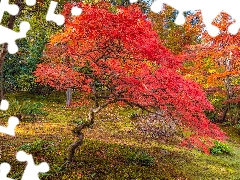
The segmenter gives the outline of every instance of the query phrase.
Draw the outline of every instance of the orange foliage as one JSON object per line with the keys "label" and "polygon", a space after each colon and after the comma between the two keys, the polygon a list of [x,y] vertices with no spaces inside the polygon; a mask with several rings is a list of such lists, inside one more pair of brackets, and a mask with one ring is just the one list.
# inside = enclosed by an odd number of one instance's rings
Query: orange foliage
{"label": "orange foliage", "polygon": [[[213,38],[206,33],[208,32],[203,32],[203,43],[199,45],[189,46],[183,55],[185,59],[185,65],[183,69],[182,68],[182,73],[187,77],[195,80],[203,86],[206,90],[210,90],[215,88],[219,88],[217,92],[223,92],[222,90],[226,89],[226,83],[225,81],[228,76],[232,80],[239,78],[240,72],[239,46],[240,42],[240,33],[234,35],[230,34],[227,30],[230,24],[234,22],[227,13],[221,13],[215,20],[213,24],[220,28],[220,33],[217,37]],[[230,85],[237,87],[239,83]],[[225,96],[225,93],[221,95]]]}

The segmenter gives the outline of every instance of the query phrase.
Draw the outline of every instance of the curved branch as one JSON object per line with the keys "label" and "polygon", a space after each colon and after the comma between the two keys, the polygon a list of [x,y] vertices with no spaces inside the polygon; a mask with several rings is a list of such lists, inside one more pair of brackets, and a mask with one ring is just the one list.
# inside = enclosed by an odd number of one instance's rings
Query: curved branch
{"label": "curved branch", "polygon": [[75,151],[80,145],[82,145],[84,137],[83,133],[81,131],[86,128],[90,127],[94,122],[94,114],[98,112],[104,108],[108,105],[112,103],[114,103],[118,101],[115,99],[111,101],[109,101],[107,102],[102,105],[95,108],[90,109],[89,113],[88,114],[88,121],[83,123],[80,125],[79,125],[73,129],[73,133],[77,135],[78,139],[76,141],[69,145],[68,149],[68,153],[67,160],[68,162],[72,162],[74,157]]}

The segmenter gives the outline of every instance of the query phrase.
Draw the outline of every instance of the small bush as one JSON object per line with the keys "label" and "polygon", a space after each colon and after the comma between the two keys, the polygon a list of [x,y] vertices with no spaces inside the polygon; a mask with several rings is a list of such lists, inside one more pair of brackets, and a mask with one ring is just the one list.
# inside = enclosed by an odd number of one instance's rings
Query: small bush
{"label": "small bush", "polygon": [[22,113],[27,115],[34,114],[45,114],[47,113],[39,108],[41,108],[45,105],[44,104],[39,102],[33,103],[30,102],[30,101],[25,101],[22,105],[21,107],[21,111]]}
{"label": "small bush", "polygon": [[27,153],[34,154],[43,153],[43,155],[46,151],[50,150],[54,150],[55,149],[54,142],[50,141],[47,141],[39,139],[32,142],[33,143],[28,143],[24,144],[18,148],[18,150],[22,150],[26,152]]}
{"label": "small bush", "polygon": [[216,154],[229,154],[231,150],[230,149],[227,145],[219,141],[215,141],[214,144],[216,145],[211,148],[210,149],[211,154],[215,155]]}
{"label": "small bush", "polygon": [[129,119],[134,119],[138,117],[139,116],[138,113],[134,112],[132,112],[129,117],[131,118]]}
{"label": "small bush", "polygon": [[130,153],[127,157],[128,161],[135,164],[143,166],[152,166],[154,163],[154,159],[155,161],[154,157],[153,157],[149,155],[145,152],[134,152]]}
{"label": "small bush", "polygon": [[31,92],[34,89],[36,89],[37,84],[35,79],[37,78],[33,75],[25,74],[21,74],[17,79],[17,84],[18,88],[22,91],[27,91]]}
{"label": "small bush", "polygon": [[4,117],[5,116],[16,116],[21,120],[25,118],[27,117],[25,116],[30,116],[32,120],[33,119],[34,119],[36,115],[47,115],[47,112],[41,109],[44,105],[43,103],[37,102],[33,103],[29,100],[27,101],[23,101],[21,104],[18,100],[14,99],[12,100],[10,100],[10,104],[9,109],[5,112],[2,113]]}

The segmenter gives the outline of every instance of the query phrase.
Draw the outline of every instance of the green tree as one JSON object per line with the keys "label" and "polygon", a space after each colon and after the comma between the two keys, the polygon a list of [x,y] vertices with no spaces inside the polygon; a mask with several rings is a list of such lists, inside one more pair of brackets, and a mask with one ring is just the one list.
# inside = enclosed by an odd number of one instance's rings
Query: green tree
{"label": "green tree", "polygon": [[[15,0],[13,3],[19,6],[20,10],[16,16],[5,14],[1,23],[4,26],[14,30],[14,31],[18,31],[19,26],[20,22],[25,21],[29,22],[31,27],[27,34],[27,38],[16,40],[19,50],[16,54],[9,54],[7,50],[8,45],[7,43],[0,45],[0,69],[1,99],[4,99],[4,89],[9,90],[27,90],[31,89],[34,82],[34,77],[32,73],[35,69],[37,64],[41,62],[41,58],[44,47],[51,35],[59,31],[62,27],[57,26],[54,22],[50,22],[46,21],[46,16],[50,2],[50,0],[44,1],[38,0],[35,6],[29,7],[23,2],[19,0]],[[60,12],[63,2],[60,2],[58,7],[56,11]]]}
{"label": "green tree", "polygon": [[157,32],[163,44],[175,54],[177,54],[181,53],[184,49],[186,45],[188,45],[200,43],[200,37],[202,30],[202,25],[199,21],[199,13],[197,12],[192,12],[190,11],[185,13],[186,21],[186,22],[183,26],[177,25],[174,22],[177,16],[178,12],[177,10],[167,5],[164,5],[163,10],[162,12],[158,14],[152,12],[148,13],[148,18],[153,22],[154,28]]}

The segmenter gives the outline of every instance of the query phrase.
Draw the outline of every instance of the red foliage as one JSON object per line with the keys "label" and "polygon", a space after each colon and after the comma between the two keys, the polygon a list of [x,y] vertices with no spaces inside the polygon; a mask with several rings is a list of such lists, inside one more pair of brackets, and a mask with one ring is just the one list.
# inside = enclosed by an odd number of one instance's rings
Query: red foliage
{"label": "red foliage", "polygon": [[[49,85],[58,89],[65,89],[68,87],[75,87],[89,95],[91,94],[106,101],[114,100],[132,105],[151,109],[156,107],[160,108],[165,115],[178,119],[179,123],[184,127],[193,131],[195,136],[213,139],[224,139],[225,135],[218,127],[210,122],[206,117],[203,111],[213,109],[199,86],[192,81],[184,79],[177,71],[181,64],[182,60],[176,57],[159,42],[157,33],[153,30],[151,22],[147,20],[145,16],[135,4],[128,7],[118,7],[110,11],[112,7],[107,3],[100,3],[96,5],[88,5],[80,3],[76,4],[84,10],[81,16],[71,17],[70,12],[72,4],[66,3],[63,13],[66,18],[66,24],[64,32],[53,36],[47,48],[46,54],[47,60],[45,64],[40,64],[35,73],[38,82]],[[95,95],[99,90],[107,92],[107,96]],[[98,84],[102,85],[97,89],[92,87]]]}

